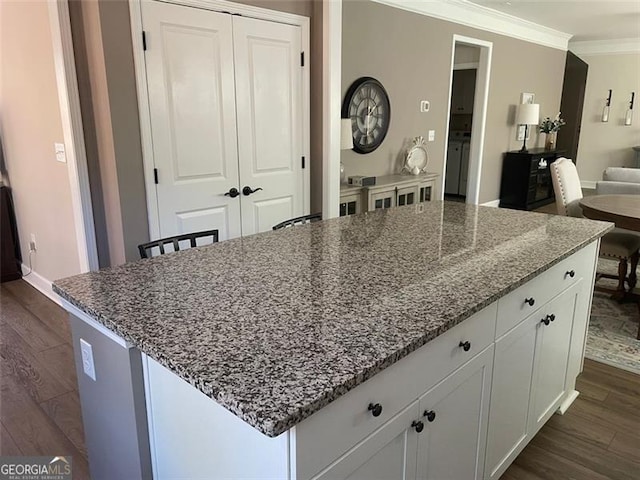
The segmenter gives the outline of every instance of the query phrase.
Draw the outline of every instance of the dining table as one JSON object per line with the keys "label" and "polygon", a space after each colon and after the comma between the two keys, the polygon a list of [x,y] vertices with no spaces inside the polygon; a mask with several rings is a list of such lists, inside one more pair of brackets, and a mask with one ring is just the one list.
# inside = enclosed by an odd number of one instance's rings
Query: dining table
{"label": "dining table", "polygon": [[[595,195],[584,197],[579,202],[584,216],[589,219],[613,222],[617,228],[640,232],[640,195],[634,194],[617,194],[615,195]],[[630,291],[625,297],[625,301],[634,301],[640,306],[640,296]],[[637,337],[640,341],[640,324],[639,326]]]}

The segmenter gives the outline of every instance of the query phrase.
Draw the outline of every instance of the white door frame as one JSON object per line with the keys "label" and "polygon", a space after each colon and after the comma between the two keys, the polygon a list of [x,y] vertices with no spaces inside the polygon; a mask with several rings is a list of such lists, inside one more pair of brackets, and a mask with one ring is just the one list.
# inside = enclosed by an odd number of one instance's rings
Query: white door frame
{"label": "white door frame", "polygon": [[99,269],[93,211],[84,138],[84,134],[73,46],[68,0],[49,0],[48,4],[55,71],[67,165],[78,254],[81,273]]}
{"label": "white door frame", "polygon": [[341,113],[341,95],[342,33],[342,0],[331,0],[323,3],[323,76],[322,80],[323,96],[323,133],[322,138],[323,160],[323,192],[322,211],[324,219],[339,217],[340,189],[340,141],[341,129],[340,125]]}
{"label": "white door frame", "polygon": [[[147,76],[142,39],[142,8],[140,0],[130,0],[129,5],[135,74],[140,122],[146,195],[150,237],[160,238],[159,214],[154,177],[154,164],[148,91],[146,80]],[[310,159],[310,22],[308,17],[251,6],[225,0],[162,0],[168,3],[224,13],[237,14],[252,18],[276,22],[300,27],[302,35],[302,48],[305,53],[305,61],[302,80],[303,128],[302,155]],[[309,214],[310,204],[310,160],[303,170],[303,185],[304,211]]]}
{"label": "white door frame", "polygon": [[479,39],[453,34],[449,88],[449,99],[445,137],[444,160],[442,178],[441,199],[444,199],[445,184],[448,148],[449,126],[451,111],[451,104],[455,51],[456,44],[478,47],[480,48],[480,56],[477,68],[470,147],[466,199],[466,203],[478,205],[479,201],[481,173],[484,145],[490,78],[492,51],[493,43]]}

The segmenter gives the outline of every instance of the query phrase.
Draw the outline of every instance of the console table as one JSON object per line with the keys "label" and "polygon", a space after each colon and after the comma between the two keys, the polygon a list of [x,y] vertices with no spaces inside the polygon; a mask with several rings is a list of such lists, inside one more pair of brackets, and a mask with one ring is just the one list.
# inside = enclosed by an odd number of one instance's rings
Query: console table
{"label": "console table", "polygon": [[525,152],[513,151],[505,153],[502,172],[500,200],[500,207],[524,210],[532,210],[555,201],[550,171],[550,164],[563,154],[565,150],[547,150],[543,148],[532,148]]}
{"label": "console table", "polygon": [[344,216],[374,210],[414,204],[432,200],[434,197],[435,187],[439,174],[427,172],[419,175],[412,175],[394,174],[376,177],[376,185],[361,187],[345,184],[341,185],[340,204],[340,216]]}

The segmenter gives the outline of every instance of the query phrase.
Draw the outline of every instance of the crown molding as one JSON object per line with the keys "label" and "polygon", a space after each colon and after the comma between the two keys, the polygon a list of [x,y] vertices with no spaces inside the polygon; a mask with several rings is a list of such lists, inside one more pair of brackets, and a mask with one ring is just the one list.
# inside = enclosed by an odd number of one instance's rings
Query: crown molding
{"label": "crown molding", "polygon": [[561,50],[567,50],[569,39],[573,35],[547,27],[465,0],[372,0],[372,1],[420,14],[507,36]]}
{"label": "crown molding", "polygon": [[628,38],[624,39],[603,40],[583,41],[569,42],[569,49],[574,53],[578,55],[599,55],[622,54],[627,54],[640,53],[640,38]]}

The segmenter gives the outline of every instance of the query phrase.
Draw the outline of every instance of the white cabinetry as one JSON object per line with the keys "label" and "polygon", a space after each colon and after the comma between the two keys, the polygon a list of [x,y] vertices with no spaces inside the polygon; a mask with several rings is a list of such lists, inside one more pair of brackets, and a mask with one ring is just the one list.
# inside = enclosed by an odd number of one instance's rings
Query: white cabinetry
{"label": "white cabinetry", "polygon": [[484,457],[489,407],[489,397],[493,356],[493,346],[483,352],[421,397],[419,405],[425,428],[418,438],[418,470],[417,478],[421,480],[432,479],[444,480],[473,479],[482,479],[484,467]]}
{"label": "white cabinetry", "polygon": [[581,319],[575,315],[578,303],[589,300],[583,298],[583,280],[579,280],[564,292],[537,310],[496,342],[489,431],[488,436],[486,478],[498,479],[527,443],[558,408],[567,394],[567,376],[572,330],[575,322],[577,328]]}
{"label": "white cabinetry", "polygon": [[416,454],[418,434],[415,429],[415,424],[419,415],[418,402],[414,401],[400,413],[357,445],[327,469],[313,479],[318,480],[373,480],[378,479],[415,480],[416,470]]}

